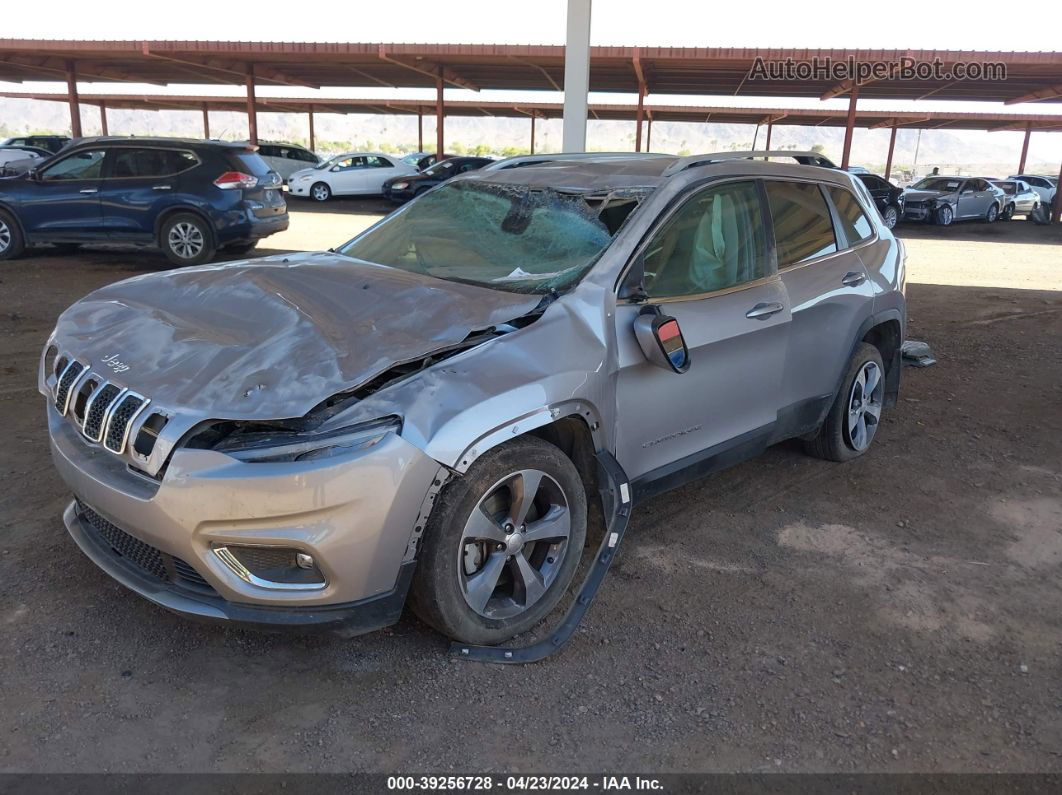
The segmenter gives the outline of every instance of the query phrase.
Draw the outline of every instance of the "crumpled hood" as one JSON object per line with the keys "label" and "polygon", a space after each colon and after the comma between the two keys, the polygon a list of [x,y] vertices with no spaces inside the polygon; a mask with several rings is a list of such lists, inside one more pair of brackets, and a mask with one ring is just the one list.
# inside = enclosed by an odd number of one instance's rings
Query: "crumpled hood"
{"label": "crumpled hood", "polygon": [[923,190],[918,190],[908,189],[904,191],[905,201],[921,201],[953,195],[954,192]]}
{"label": "crumpled hood", "polygon": [[55,333],[59,347],[116,382],[178,412],[186,410],[214,419],[275,419],[300,417],[329,396],[361,385],[397,363],[414,360],[461,341],[469,334],[529,313],[539,302],[539,296],[514,294],[422,276],[326,253],[276,256],[254,261],[183,269],[142,276],[104,287],[71,306],[60,316]]}

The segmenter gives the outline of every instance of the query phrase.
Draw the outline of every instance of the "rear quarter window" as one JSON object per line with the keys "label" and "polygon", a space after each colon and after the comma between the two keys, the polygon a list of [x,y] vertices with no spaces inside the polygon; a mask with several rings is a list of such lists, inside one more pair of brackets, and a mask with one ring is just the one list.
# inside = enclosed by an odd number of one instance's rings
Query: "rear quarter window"
{"label": "rear quarter window", "polygon": [[855,245],[873,236],[873,227],[856,198],[850,191],[837,187],[828,188],[831,199],[835,206],[842,231],[849,245]]}

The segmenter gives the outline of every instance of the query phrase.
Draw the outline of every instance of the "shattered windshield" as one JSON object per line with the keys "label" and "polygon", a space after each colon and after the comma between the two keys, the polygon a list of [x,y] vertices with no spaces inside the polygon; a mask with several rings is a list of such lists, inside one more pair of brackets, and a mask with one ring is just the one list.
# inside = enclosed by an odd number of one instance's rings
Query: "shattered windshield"
{"label": "shattered windshield", "polygon": [[582,196],[559,193],[555,190],[469,181],[447,183],[403,208],[339,249],[339,253],[362,260],[443,279],[471,283],[506,291],[544,294],[570,286],[580,278],[612,240],[611,232]]}

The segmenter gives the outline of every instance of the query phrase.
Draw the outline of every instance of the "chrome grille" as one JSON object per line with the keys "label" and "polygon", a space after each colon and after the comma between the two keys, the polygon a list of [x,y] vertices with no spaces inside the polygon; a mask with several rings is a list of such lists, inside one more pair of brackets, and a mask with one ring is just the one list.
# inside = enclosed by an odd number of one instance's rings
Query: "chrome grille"
{"label": "chrome grille", "polygon": [[104,441],[104,446],[112,452],[122,454],[128,438],[128,432],[130,424],[148,402],[145,398],[135,393],[127,392],[120,398],[114,407],[107,423]]}
{"label": "chrome grille", "polygon": [[84,371],[85,367],[80,362],[72,361],[66,367],[59,378],[57,385],[55,397],[55,407],[60,414],[66,414],[71,388]]}
{"label": "chrome grille", "polygon": [[99,442],[103,435],[104,421],[112,404],[123,390],[114,384],[106,383],[95,391],[86,409],[83,426],[83,434],[92,441]]}

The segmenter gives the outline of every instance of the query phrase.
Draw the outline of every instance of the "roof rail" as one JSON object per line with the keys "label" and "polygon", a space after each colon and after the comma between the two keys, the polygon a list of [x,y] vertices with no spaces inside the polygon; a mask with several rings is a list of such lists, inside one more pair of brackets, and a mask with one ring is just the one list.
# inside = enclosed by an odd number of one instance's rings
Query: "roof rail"
{"label": "roof rail", "polygon": [[731,151],[687,156],[678,159],[663,172],[662,176],[669,176],[687,169],[728,160],[763,158],[773,157],[778,158],[791,158],[801,165],[808,165],[829,168],[837,168],[833,162],[821,154],[810,151],[778,150],[751,150],[749,151]]}

